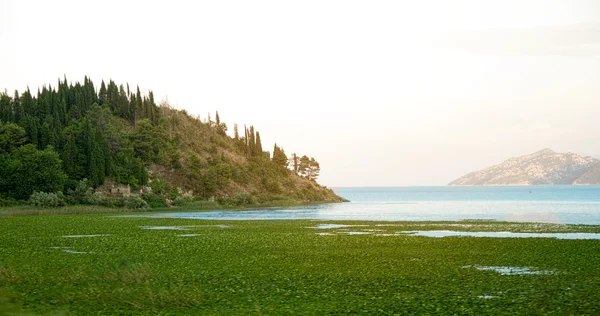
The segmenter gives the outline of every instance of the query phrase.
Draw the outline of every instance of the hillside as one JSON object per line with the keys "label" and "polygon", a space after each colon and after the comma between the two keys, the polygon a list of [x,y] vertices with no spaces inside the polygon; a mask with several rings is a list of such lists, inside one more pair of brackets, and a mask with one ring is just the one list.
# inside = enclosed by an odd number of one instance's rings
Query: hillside
{"label": "hillside", "polygon": [[288,157],[282,148],[276,145],[271,152],[262,148],[260,133],[251,126],[239,130],[235,124],[233,137],[227,135],[228,126],[216,114],[213,121],[209,115],[205,120],[190,115],[184,110],[175,110],[165,103],[157,105],[151,91],[146,95],[130,89],[128,84],[117,86],[112,80],[107,84],[103,81],[98,90],[87,76],[82,83],[69,83],[66,79],[58,81],[57,89],[46,85],[34,95],[28,90],[11,96],[0,92],[0,200],[27,200],[34,191],[59,192],[74,196],[90,187],[101,197],[113,194],[117,188],[140,195],[147,201],[165,205],[182,196],[238,205],[263,203],[281,200],[296,202],[338,202],[344,200],[316,182],[321,166],[314,158],[293,154]]}
{"label": "hillside", "polygon": [[493,166],[474,172],[470,173],[451,182],[449,185],[558,185],[583,184],[600,184],[600,160],[589,157],[582,157],[573,153],[558,153],[548,149],[544,149],[531,154],[509,159],[498,165]]}

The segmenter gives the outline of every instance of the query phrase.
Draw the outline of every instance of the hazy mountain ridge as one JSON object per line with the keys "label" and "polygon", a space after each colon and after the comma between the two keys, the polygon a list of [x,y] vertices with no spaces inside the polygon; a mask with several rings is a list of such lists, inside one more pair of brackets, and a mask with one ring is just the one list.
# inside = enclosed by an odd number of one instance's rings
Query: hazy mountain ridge
{"label": "hazy mountain ridge", "polygon": [[470,173],[451,182],[449,185],[524,185],[595,184],[600,184],[600,160],[590,157],[583,157],[570,152],[566,153],[558,153],[546,148],[531,154],[518,157],[511,158],[500,164]]}

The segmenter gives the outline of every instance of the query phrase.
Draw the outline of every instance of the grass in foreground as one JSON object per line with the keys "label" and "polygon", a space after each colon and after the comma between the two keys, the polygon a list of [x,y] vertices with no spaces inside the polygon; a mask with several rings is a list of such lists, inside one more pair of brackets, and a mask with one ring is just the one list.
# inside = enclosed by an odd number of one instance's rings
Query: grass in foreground
{"label": "grass in foreground", "polygon": [[[213,221],[147,218],[121,218],[82,214],[76,215],[21,216],[0,218],[0,310],[17,309],[20,303],[26,311],[37,314],[58,311],[68,315],[162,314],[270,315],[289,314],[507,314],[596,314],[600,309],[600,240],[586,240],[466,238],[434,238],[407,236],[346,235],[317,235],[331,230],[312,229],[319,221]],[[531,231],[531,224],[477,223],[460,228],[452,223],[388,223],[395,226],[379,226],[373,222],[344,222],[356,226],[336,229],[337,232],[358,231],[384,234],[407,230],[440,229],[475,230],[479,224],[483,230]],[[553,273],[545,275],[507,275],[464,267],[472,265],[530,267]],[[573,226],[537,225],[535,231],[600,231],[598,226]],[[185,230],[145,230],[141,226],[190,226]],[[101,234],[95,237],[62,237],[60,236]]]}

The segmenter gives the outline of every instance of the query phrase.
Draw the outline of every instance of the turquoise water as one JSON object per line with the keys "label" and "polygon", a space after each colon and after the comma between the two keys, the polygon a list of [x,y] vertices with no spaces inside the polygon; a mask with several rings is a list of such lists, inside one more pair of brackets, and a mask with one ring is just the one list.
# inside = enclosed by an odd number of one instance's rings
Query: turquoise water
{"label": "turquoise water", "polygon": [[485,220],[600,225],[600,186],[542,186],[488,187],[444,187],[393,187],[371,188],[334,188],[335,192],[352,202],[281,209],[271,209],[247,211],[225,211],[176,213],[167,215],[171,217],[234,220],[291,219],[340,220],[408,221]]}

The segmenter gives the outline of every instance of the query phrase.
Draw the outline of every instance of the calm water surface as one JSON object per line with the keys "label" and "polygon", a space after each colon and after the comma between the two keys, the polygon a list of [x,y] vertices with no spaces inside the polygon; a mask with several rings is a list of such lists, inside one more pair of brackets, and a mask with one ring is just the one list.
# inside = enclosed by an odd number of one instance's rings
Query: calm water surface
{"label": "calm water surface", "polygon": [[371,188],[333,188],[337,194],[351,201],[346,203],[319,205],[282,209],[271,209],[247,211],[225,211],[154,214],[158,217],[163,216],[185,218],[233,220],[305,219],[326,220],[417,221],[487,220],[576,224],[600,224],[600,186],[532,186],[500,187],[444,187],[393,187]]}

